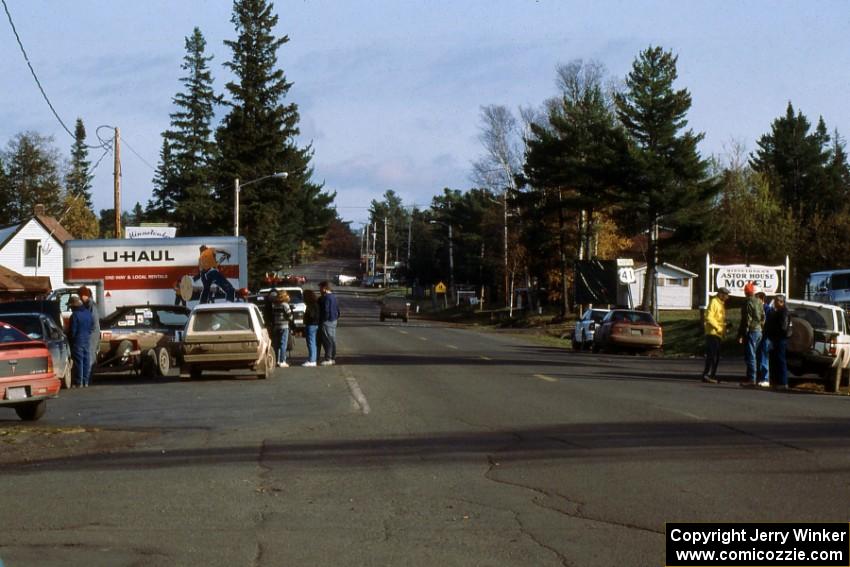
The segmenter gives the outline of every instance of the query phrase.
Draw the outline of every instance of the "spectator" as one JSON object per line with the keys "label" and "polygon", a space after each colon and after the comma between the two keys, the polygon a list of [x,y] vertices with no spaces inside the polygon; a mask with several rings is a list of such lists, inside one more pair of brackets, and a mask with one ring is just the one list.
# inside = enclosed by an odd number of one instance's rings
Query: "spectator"
{"label": "spectator", "polygon": [[[738,342],[745,345],[746,379],[741,382],[741,386],[753,386],[757,384],[758,375],[757,355],[762,339],[762,330],[765,318],[763,304],[755,295],[758,290],[753,282],[747,282],[744,289],[747,299],[741,310],[741,321],[738,334]],[[770,382],[766,379],[758,382],[759,386],[768,387]]]}
{"label": "spectator", "polygon": [[336,332],[338,320],[340,315],[339,306],[336,298],[331,289],[330,284],[326,281],[321,281],[319,287],[321,296],[318,301],[320,330],[321,337],[325,358],[320,364],[323,366],[331,366],[335,364],[336,350]]}
{"label": "spectator", "polygon": [[304,314],[305,336],[307,346],[308,360],[301,365],[305,367],[316,367],[318,354],[317,349],[317,336],[319,328],[319,310],[317,298],[314,291],[309,289],[304,291],[304,300],[306,307]]}
{"label": "spectator", "polygon": [[786,305],[784,295],[778,295],[774,298],[773,307],[768,314],[765,325],[765,335],[771,342],[770,357],[770,365],[771,377],[773,384],[777,389],[788,390],[788,374],[786,356],[787,341],[791,333],[791,317]]}
{"label": "spectator", "polygon": [[85,286],[81,286],[78,291],[81,300],[83,305],[90,313],[92,317],[92,327],[89,345],[89,357],[90,365],[89,378],[97,360],[97,355],[99,351],[100,343],[100,332],[99,311],[96,303],[93,299],[91,290]]}
{"label": "spectator", "polygon": [[286,361],[287,357],[290,327],[293,317],[292,309],[289,303],[290,297],[286,291],[281,291],[276,294],[275,300],[272,304],[272,309],[273,341],[277,351],[278,367],[285,368],[289,366]]}
{"label": "spectator", "polygon": [[75,383],[76,387],[89,387],[91,372],[90,354],[91,348],[90,343],[93,325],[91,312],[83,304],[78,295],[73,295],[69,302],[72,312],[70,323],[69,335],[74,363]]}
{"label": "spectator", "polygon": [[[763,332],[762,339],[757,353],[758,369],[758,378],[760,384],[765,381],[769,382],[770,373],[769,364],[769,355],[771,347],[771,342],[765,331]],[[759,290],[755,295],[761,301],[765,316],[766,322],[772,309],[763,290]]]}
{"label": "spectator", "polygon": [[705,332],[705,364],[701,381],[709,383],[718,383],[717,370],[720,358],[720,351],[721,343],[726,331],[726,321],[725,304],[730,294],[729,288],[721,287],[710,301],[705,316],[704,328]]}

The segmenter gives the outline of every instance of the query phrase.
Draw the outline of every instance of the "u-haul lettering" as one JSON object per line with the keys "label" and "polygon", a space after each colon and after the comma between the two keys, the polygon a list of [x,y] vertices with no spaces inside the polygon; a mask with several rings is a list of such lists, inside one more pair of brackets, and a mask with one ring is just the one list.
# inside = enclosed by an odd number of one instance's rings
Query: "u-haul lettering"
{"label": "u-haul lettering", "polygon": [[111,251],[103,250],[103,261],[107,263],[113,263],[121,261],[125,263],[160,262],[174,262],[176,261],[169,250],[143,250],[139,251],[131,250],[126,250],[120,252],[116,250]]}

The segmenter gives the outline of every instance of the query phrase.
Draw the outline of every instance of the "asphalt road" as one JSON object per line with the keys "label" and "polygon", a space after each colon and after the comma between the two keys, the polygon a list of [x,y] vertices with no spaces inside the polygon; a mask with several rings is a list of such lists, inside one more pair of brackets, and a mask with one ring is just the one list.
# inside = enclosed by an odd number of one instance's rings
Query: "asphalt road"
{"label": "asphalt road", "polygon": [[[21,424],[10,410],[0,410],[0,557],[6,567],[90,566],[483,565],[663,566],[665,521],[847,521],[850,492],[850,398],[750,390],[733,384],[707,385],[696,380],[700,362],[586,354],[535,345],[518,337],[422,322],[380,322],[374,297],[348,289],[339,290],[342,316],[337,367],[278,369],[270,381],[227,373],[206,375],[199,381],[141,379],[127,375],[95,376],[93,388],[63,392],[37,425]],[[294,362],[304,360],[303,340],[298,341]]]}

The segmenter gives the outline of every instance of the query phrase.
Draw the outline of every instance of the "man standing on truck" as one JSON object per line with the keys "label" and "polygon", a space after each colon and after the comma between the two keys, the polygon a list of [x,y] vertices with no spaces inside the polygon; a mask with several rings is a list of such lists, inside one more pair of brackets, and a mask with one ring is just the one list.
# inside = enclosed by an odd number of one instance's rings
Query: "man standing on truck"
{"label": "man standing on truck", "polygon": [[229,252],[216,250],[215,248],[201,245],[199,259],[199,273],[203,286],[203,290],[200,299],[201,304],[213,302],[210,289],[212,284],[216,284],[220,289],[224,291],[228,302],[234,302],[235,298],[235,290],[228,280],[221,274],[218,268],[221,261],[228,260],[230,256]]}
{"label": "man standing on truck", "polygon": [[[738,342],[745,345],[746,379],[740,384],[744,386],[755,386],[758,379],[758,363],[757,356],[762,340],[762,331],[765,319],[763,303],[756,295],[758,290],[754,283],[750,281],[744,287],[744,292],[746,296],[746,301],[741,310],[741,321],[738,334]],[[758,382],[758,386],[769,387],[769,380],[765,376],[765,380]]]}

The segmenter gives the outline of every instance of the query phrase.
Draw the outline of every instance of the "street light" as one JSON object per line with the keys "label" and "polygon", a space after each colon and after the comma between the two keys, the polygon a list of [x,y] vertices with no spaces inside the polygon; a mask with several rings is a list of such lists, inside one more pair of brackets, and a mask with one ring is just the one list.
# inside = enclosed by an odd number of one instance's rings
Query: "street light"
{"label": "street light", "polygon": [[429,223],[432,224],[439,224],[448,227],[449,249],[450,277],[450,288],[452,295],[454,292],[454,274],[453,253],[453,249],[452,226],[450,223],[445,223],[441,221],[434,220],[430,220]]}
{"label": "street light", "polygon": [[235,178],[234,183],[234,236],[239,236],[239,200],[241,187],[244,187],[271,178],[285,179],[289,176],[287,172],[279,172],[252,180],[248,182],[240,184],[239,178]]}

